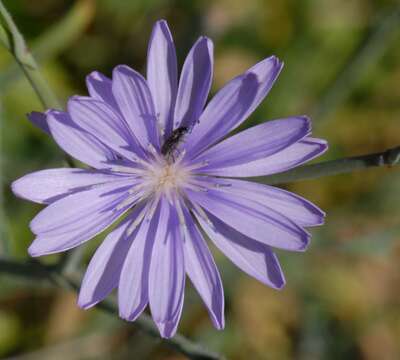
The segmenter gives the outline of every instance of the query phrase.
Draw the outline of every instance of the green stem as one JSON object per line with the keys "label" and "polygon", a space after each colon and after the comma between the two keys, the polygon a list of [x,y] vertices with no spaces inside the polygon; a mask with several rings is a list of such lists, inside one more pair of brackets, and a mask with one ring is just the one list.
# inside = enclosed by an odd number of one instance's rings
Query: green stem
{"label": "green stem", "polygon": [[35,91],[41,102],[45,108],[55,108],[60,109],[61,107],[56,97],[49,86],[47,82],[42,75],[35,60],[27,47],[24,39],[14,22],[11,16],[4,6],[1,0],[0,1],[0,29],[1,27],[0,36],[0,40],[6,48],[10,51],[21,68]]}
{"label": "green stem", "polygon": [[273,175],[262,177],[258,177],[257,180],[263,183],[272,185],[286,183],[303,180],[313,179],[321,177],[353,172],[359,170],[365,169],[370,167],[393,166],[400,164],[400,146],[389,149],[383,152],[345,158],[298,167],[288,171]]}
{"label": "green stem", "polygon": [[[30,262],[19,262],[0,258],[0,274],[5,273],[9,275],[18,277],[26,280],[35,281],[33,284],[37,285],[37,281],[43,281],[53,286],[70,291],[72,290],[77,291],[79,288],[79,283],[77,279],[81,278],[81,274],[67,277],[57,271],[57,267],[44,265],[34,260]],[[187,356],[188,358],[196,360],[220,360],[224,359],[221,355],[208,351],[201,345],[192,341],[181,335],[177,334],[174,338],[168,340],[164,339],[160,341],[167,346]],[[144,332],[152,337],[159,339],[159,333],[149,315],[143,314],[140,318],[135,321],[135,324]],[[96,306],[104,311],[114,315],[118,315],[117,305],[112,301],[107,299]]]}
{"label": "green stem", "polygon": [[[75,3],[66,15],[40,36],[38,40],[33,41],[31,47],[33,56],[38,63],[42,64],[49,59],[53,58],[77,41],[92,20],[95,10],[95,2],[91,0],[80,0]],[[5,88],[22,74],[17,63],[13,62],[0,74],[0,85]],[[0,27],[0,41],[4,37],[1,33],[5,31]],[[4,45],[8,48],[6,42]]]}

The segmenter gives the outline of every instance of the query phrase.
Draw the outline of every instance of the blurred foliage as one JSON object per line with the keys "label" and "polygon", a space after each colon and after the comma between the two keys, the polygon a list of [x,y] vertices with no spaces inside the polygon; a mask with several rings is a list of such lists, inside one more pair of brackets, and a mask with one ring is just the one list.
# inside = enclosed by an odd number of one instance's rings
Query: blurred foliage
{"label": "blurred foliage", "polygon": [[[313,242],[306,254],[279,253],[287,279],[287,287],[278,293],[242,274],[220,254],[216,255],[226,288],[227,326],[223,332],[214,331],[198,296],[188,287],[184,314],[180,330],[232,359],[400,359],[400,226],[400,174],[398,169],[372,169],[365,172],[291,184],[287,187],[320,205],[328,213],[326,225],[313,231]],[[398,10],[398,0],[216,0],[212,1],[158,0],[104,0],[94,1],[40,0],[5,0],[5,4],[33,49],[40,53],[39,59],[45,75],[63,102],[72,94],[86,94],[84,77],[94,69],[110,75],[114,65],[125,63],[141,71],[145,68],[146,48],[152,25],[157,18],[167,19],[173,32],[181,65],[188,50],[199,34],[209,35],[215,42],[215,71],[213,93],[230,79],[258,61],[272,54],[279,56],[285,63],[285,68],[270,95],[244,126],[250,126],[269,119],[304,113],[313,113],[321,99],[380,16]],[[137,331],[134,325],[123,323],[96,310],[85,312],[75,307],[76,295],[30,286],[0,276],[0,356],[22,355],[33,352],[34,359],[182,359]],[[41,108],[26,79],[17,72],[9,54],[0,50],[1,177],[4,197],[0,216],[3,250],[13,257],[25,258],[27,245],[33,240],[27,224],[40,207],[14,198],[9,189],[10,182],[23,174],[39,169],[63,166],[63,154],[49,138],[26,120],[25,113]],[[346,101],[330,109],[327,116],[314,119],[315,135],[329,140],[330,150],[323,159],[380,151],[399,143],[400,127],[400,56],[398,32],[374,63],[353,83]],[[65,27],[54,36],[48,36],[68,16]],[[86,247],[85,262],[89,259],[96,242]],[[72,13],[78,5],[85,11]]]}

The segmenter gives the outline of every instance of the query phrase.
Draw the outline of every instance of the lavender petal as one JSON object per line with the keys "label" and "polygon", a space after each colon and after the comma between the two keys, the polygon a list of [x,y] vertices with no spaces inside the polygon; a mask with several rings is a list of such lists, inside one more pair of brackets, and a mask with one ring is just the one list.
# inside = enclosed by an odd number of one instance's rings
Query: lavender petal
{"label": "lavender petal", "polygon": [[[328,148],[327,142],[324,140],[308,137],[278,152],[265,158],[238,165],[228,166],[223,168],[206,170],[207,174],[211,175],[231,177],[244,177],[263,176],[272,174],[282,172],[301,165],[323,154]],[[200,168],[198,172],[203,172]]]}
{"label": "lavender petal", "polygon": [[102,231],[122,215],[126,208],[118,209],[117,205],[126,198],[128,189],[131,187],[131,181],[121,181],[121,182],[103,185],[65,197],[49,205],[44,209],[31,221],[30,225],[32,232],[38,236],[31,245],[28,250],[31,256],[39,256],[64,251],[75,247],[92,238]]}
{"label": "lavender petal", "polygon": [[155,234],[159,221],[159,211],[157,210],[151,220],[144,220],[138,227],[132,235],[134,240],[130,248],[123,266],[119,283],[118,293],[119,313],[120,317],[133,322],[143,311],[147,305],[149,300],[149,273],[151,257],[154,242]]}
{"label": "lavender petal", "polygon": [[61,198],[76,192],[84,190],[95,185],[121,180],[126,178],[126,176],[115,175],[111,173],[104,173],[96,171],[73,168],[58,168],[39,171],[25,175],[12,183],[12,190],[16,196],[35,202],[45,204],[49,204]]}
{"label": "lavender petal", "polygon": [[156,114],[151,93],[146,81],[142,75],[125,65],[118,65],[113,72],[112,89],[120,110],[132,132],[145,150],[151,143],[155,148],[159,148],[159,135],[156,120]]}
{"label": "lavender petal", "polygon": [[323,224],[325,215],[323,211],[309,201],[293,193],[279,188],[258,183],[233,179],[214,179],[213,182],[220,186],[219,189],[235,196],[241,196],[253,201],[257,202],[274,210],[289,218],[297,224],[301,226],[315,226]]}
{"label": "lavender petal", "polygon": [[237,266],[243,271],[266,285],[276,289],[282,289],[285,284],[285,278],[276,255],[269,246],[253,240],[235,230],[208,212],[208,217],[213,225],[211,226],[199,216],[196,217],[203,229],[216,246]]}
{"label": "lavender petal", "polygon": [[184,261],[184,257],[179,229],[179,222],[174,209],[169,204],[166,199],[160,199],[160,219],[155,238],[154,246],[152,251],[149,275],[149,302],[152,316],[155,322],[158,327],[162,337],[168,338],[174,335],[174,330],[180,318],[176,316],[180,313],[184,295],[185,274]]}
{"label": "lavender petal", "polygon": [[68,113],[51,110],[47,116],[47,120],[52,136],[56,142],[66,153],[88,165],[98,169],[102,169],[107,167],[107,161],[115,159],[115,153],[93,136],[77,125],[71,118]]}
{"label": "lavender petal", "polygon": [[211,100],[200,117],[199,124],[195,126],[191,135],[188,139],[187,152],[190,156],[195,156],[205,149],[225,136],[231,131],[237,127],[249,116],[265,97],[268,93],[279,74],[283,64],[275,57],[273,56],[262,61],[251,68],[241,75],[228,82]]}
{"label": "lavender petal", "polygon": [[188,211],[184,210],[185,221],[188,231],[188,235],[183,244],[185,264],[186,271],[190,279],[200,295],[207,308],[214,326],[218,329],[223,329],[225,324],[224,319],[224,294],[223,287],[219,272],[217,268],[212,255],[206,243]]}
{"label": "lavender petal", "polygon": [[47,122],[47,111],[46,113],[34,111],[30,112],[32,113],[27,114],[28,119],[37,127],[41,129],[43,131],[48,134],[50,134],[50,130],[48,125]]}
{"label": "lavender petal", "polygon": [[135,209],[135,211],[112,231],[108,235],[97,249],[90,262],[84,276],[79,293],[78,304],[81,308],[88,309],[104,299],[115,287],[117,287],[123,265],[127,256],[128,251],[133,241],[134,237],[128,235],[127,230],[135,219],[140,209]]}
{"label": "lavender petal", "polygon": [[153,98],[158,120],[162,128],[165,132],[164,136],[167,138],[171,133],[173,126],[173,112],[175,105],[177,90],[177,63],[175,47],[167,22],[164,20],[159,20],[154,26],[149,43],[147,61],[147,82]]}
{"label": "lavender petal", "polygon": [[211,40],[205,37],[200,37],[190,51],[184,63],[180,78],[174,116],[174,128],[183,127],[192,128],[195,123],[199,121],[200,116],[208,96],[211,85],[213,72],[213,45]]}
{"label": "lavender petal", "polygon": [[270,121],[253,127],[243,131],[221,142],[202,153],[195,161],[197,162],[207,161],[208,165],[202,169],[202,173],[217,168],[222,168],[246,163],[270,156],[282,150],[304,138],[311,132],[311,124],[308,118],[304,117],[292,117],[290,118]]}
{"label": "lavender petal", "polygon": [[86,78],[86,83],[90,96],[95,99],[100,100],[110,105],[115,111],[119,111],[119,109],[113,94],[112,91],[112,81],[107,77],[101,73],[97,71],[93,71],[93,72],[89,74]]}
{"label": "lavender petal", "polygon": [[196,192],[187,190],[187,193],[191,201],[196,203],[228,225],[245,235],[253,239],[261,242],[267,245],[291,251],[305,251],[309,241],[309,234],[299,226],[288,218],[273,210],[254,201],[217,190],[210,190],[206,192]]}
{"label": "lavender petal", "polygon": [[123,120],[115,110],[110,106],[102,101],[86,97],[76,97],[71,98],[68,102],[68,110],[73,120],[86,131],[91,134],[115,152],[130,160],[134,159],[139,150],[135,144],[135,140],[131,136]]}

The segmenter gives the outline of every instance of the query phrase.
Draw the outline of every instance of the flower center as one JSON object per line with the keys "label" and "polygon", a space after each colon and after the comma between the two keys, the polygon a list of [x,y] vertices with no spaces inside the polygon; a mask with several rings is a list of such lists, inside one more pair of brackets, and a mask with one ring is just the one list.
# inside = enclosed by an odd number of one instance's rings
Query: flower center
{"label": "flower center", "polygon": [[156,164],[150,171],[147,178],[150,185],[155,193],[159,193],[170,194],[177,191],[187,183],[190,176],[189,172],[185,168],[181,163],[170,163],[165,162]]}

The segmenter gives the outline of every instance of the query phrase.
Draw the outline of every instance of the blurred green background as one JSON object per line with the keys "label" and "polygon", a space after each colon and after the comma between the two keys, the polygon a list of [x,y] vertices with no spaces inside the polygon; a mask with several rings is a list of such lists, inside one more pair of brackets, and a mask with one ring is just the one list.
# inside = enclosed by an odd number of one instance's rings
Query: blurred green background
{"label": "blurred green background", "polygon": [[[93,1],[39,0],[5,0],[4,4],[10,11],[41,66],[46,77],[63,103],[73,94],[86,94],[84,77],[94,69],[109,75],[115,65],[125,63],[141,71],[145,68],[147,43],[154,20],[166,18],[174,35],[180,65],[191,45],[201,33],[211,37],[215,45],[215,73],[212,92],[262,58],[275,54],[285,62],[285,69],[268,97],[245,125],[249,126],[270,119],[305,113],[313,117],[314,135],[329,140],[330,150],[321,160],[381,151],[400,144],[400,42],[399,4],[397,0],[192,0],[105,0]],[[226,295],[226,330],[215,331],[199,298],[188,286],[184,312],[179,331],[232,359],[400,359],[400,173],[398,168],[381,168],[350,174],[284,185],[289,189],[310,199],[327,212],[326,226],[312,230],[314,240],[306,254],[279,253],[287,280],[287,287],[279,292],[270,289],[243,274],[217,252],[216,257],[223,278]],[[0,357],[18,359],[181,359],[181,355],[167,349],[157,341],[137,331],[135,324],[125,323],[98,310],[83,311],[77,308],[75,294],[21,281],[0,274]],[[27,224],[40,207],[13,197],[8,187],[11,181],[31,171],[62,166],[64,156],[52,140],[26,120],[26,113],[41,108],[36,96],[9,54],[4,49],[0,51],[1,178],[3,195],[0,216],[1,251],[14,259],[27,259],[26,249],[33,238]],[[98,241],[94,240],[85,249],[84,263],[88,261]],[[57,258],[48,257],[42,261],[52,262]]]}

